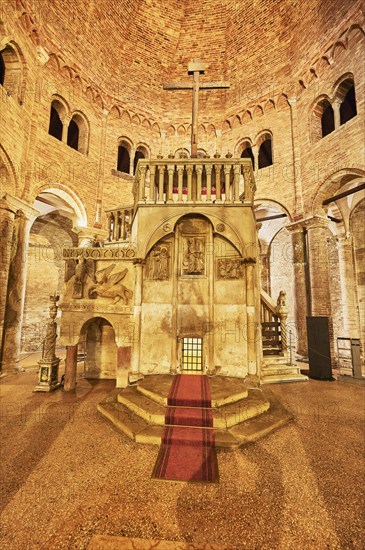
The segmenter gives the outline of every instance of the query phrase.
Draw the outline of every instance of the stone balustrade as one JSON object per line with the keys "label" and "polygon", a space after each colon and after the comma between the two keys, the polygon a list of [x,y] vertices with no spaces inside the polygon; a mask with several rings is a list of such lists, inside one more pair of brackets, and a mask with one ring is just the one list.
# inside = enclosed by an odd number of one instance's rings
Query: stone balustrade
{"label": "stone balustrade", "polygon": [[135,187],[134,191],[136,207],[143,205],[180,204],[242,204],[252,204],[255,188],[251,162],[249,159],[235,158],[222,158],[198,158],[192,159],[188,158],[170,159],[140,159],[137,166]]}
{"label": "stone balustrade", "polygon": [[110,210],[106,211],[107,216],[108,220],[108,242],[122,242],[129,241],[133,216],[133,208],[121,208],[123,207]]}

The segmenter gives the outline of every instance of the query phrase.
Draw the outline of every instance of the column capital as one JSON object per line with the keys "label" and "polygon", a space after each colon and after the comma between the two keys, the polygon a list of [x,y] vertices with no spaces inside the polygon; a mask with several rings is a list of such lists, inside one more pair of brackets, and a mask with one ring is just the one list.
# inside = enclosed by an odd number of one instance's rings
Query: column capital
{"label": "column capital", "polygon": [[322,227],[328,228],[330,223],[329,219],[325,217],[315,215],[304,219],[299,220],[285,226],[289,231],[294,232],[302,232],[306,229],[312,229]]}
{"label": "column capital", "polygon": [[92,247],[95,242],[99,240],[103,241],[107,239],[108,235],[108,231],[93,227],[74,226],[73,230],[78,236],[78,247],[83,248]]}
{"label": "column capital", "polygon": [[[31,205],[19,198],[8,194],[6,193],[1,202],[2,202],[4,206],[7,205],[9,210],[13,212],[14,214],[18,214],[22,213],[28,220],[33,222],[40,214],[40,211],[35,208]],[[0,208],[2,207],[0,202]]]}
{"label": "column capital", "polygon": [[145,264],[145,259],[141,258],[135,258],[133,261],[133,263],[137,268],[138,266],[143,267]]}

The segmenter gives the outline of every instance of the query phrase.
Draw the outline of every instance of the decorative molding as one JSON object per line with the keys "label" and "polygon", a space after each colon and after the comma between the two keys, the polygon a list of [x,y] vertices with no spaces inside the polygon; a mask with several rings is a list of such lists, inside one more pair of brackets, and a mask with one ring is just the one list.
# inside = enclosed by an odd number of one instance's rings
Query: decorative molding
{"label": "decorative molding", "polygon": [[63,259],[78,259],[82,257],[85,259],[100,260],[134,260],[136,253],[136,248],[130,246],[123,248],[120,247],[116,248],[111,247],[103,248],[63,248]]}
{"label": "decorative molding", "polygon": [[129,315],[133,315],[134,310],[133,306],[128,306],[121,304],[110,305],[103,303],[101,305],[100,301],[94,302],[90,301],[84,302],[78,300],[74,302],[65,302],[61,304],[60,309],[64,312],[81,312],[108,313],[115,313]]}

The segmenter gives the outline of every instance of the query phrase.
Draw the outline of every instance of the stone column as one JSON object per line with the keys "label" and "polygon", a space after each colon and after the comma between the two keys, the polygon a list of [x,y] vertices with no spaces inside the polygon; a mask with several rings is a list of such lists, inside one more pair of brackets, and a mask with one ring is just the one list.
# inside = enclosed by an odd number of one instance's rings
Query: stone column
{"label": "stone column", "polygon": [[2,342],[6,305],[6,301],[8,284],[8,279],[10,263],[12,243],[12,238],[14,226],[15,212],[10,207],[5,198],[0,200],[0,350]]}
{"label": "stone column", "polygon": [[253,170],[256,171],[258,170],[258,163],[259,149],[257,145],[255,143],[252,147],[252,151],[254,159],[254,163]]}
{"label": "stone column", "polygon": [[340,111],[341,101],[339,98],[337,98],[333,101],[332,106],[334,114],[334,124],[335,130],[339,128],[341,125]]}
{"label": "stone column", "polygon": [[255,276],[254,272],[255,264],[255,260],[250,258],[246,260],[246,282],[247,310],[247,350],[248,372],[249,375],[257,375],[256,354],[256,326],[255,303]]}
{"label": "stone column", "polygon": [[304,228],[299,224],[295,224],[291,226],[286,226],[292,235],[294,274],[294,281],[295,301],[294,305],[296,325],[297,341],[296,350],[299,355],[307,356],[308,352],[306,322],[306,317],[309,313],[307,281],[307,270],[306,247]]}
{"label": "stone column", "polygon": [[128,383],[128,374],[130,369],[131,361],[131,346],[125,347],[127,346],[118,346],[117,362],[116,383],[116,388],[122,388],[127,387]]}
{"label": "stone column", "polygon": [[329,329],[331,356],[333,361],[336,361],[335,345],[334,340],[333,322],[331,310],[330,277],[330,271],[327,239],[330,235],[328,228],[328,221],[327,219],[316,216],[304,222],[307,228],[308,244],[309,278],[310,300],[310,309],[309,314],[312,316],[325,316],[329,318]]}
{"label": "stone column", "polygon": [[132,354],[131,363],[131,371],[129,377],[130,382],[137,381],[140,377],[140,348],[141,328],[142,298],[143,270],[144,262],[141,258],[134,261],[135,269],[134,303],[133,332]]}
{"label": "stone column", "polygon": [[293,179],[295,194],[295,218],[297,219],[303,215],[303,196],[301,174],[300,165],[301,167],[300,145],[299,147],[300,141],[298,133],[298,125],[297,102],[296,97],[292,97],[288,99],[289,107],[290,105],[291,125],[291,133],[293,157]]}
{"label": "stone column", "polygon": [[340,235],[337,240],[338,244],[339,265],[341,286],[343,319],[344,334],[341,336],[352,338],[360,338],[360,322],[357,302],[355,268],[353,254],[353,238],[345,235]]}
{"label": "stone column", "polygon": [[39,212],[26,203],[16,198],[6,195],[5,199],[9,206],[11,211],[15,213],[13,225],[14,228],[10,262],[8,273],[7,295],[4,319],[2,346],[2,355],[1,362],[3,371],[11,371],[19,367],[19,363],[21,347],[21,334],[26,286],[27,266],[27,253],[29,241],[29,234],[31,226],[34,220],[39,214]]}
{"label": "stone column", "polygon": [[77,351],[78,345],[72,345],[70,346],[66,346],[65,372],[64,385],[64,391],[70,391],[75,390],[76,383],[77,369]]}
{"label": "stone column", "polygon": [[267,247],[265,242],[265,248],[266,250],[261,252],[260,254],[261,266],[261,285],[264,290],[270,295],[271,294],[270,267],[270,254],[267,250]]}
{"label": "stone column", "polygon": [[67,144],[68,135],[68,131],[69,125],[71,121],[71,117],[67,115],[64,115],[62,118],[63,127],[62,136],[62,142],[66,144]]}

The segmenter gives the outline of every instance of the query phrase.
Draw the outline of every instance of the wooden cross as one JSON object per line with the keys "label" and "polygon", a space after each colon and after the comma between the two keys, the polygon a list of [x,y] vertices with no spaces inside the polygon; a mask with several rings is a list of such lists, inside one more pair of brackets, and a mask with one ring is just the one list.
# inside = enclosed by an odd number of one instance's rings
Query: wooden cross
{"label": "wooden cross", "polygon": [[199,59],[194,59],[188,63],[188,74],[193,76],[193,82],[171,83],[167,83],[163,85],[163,89],[168,90],[182,90],[191,89],[193,90],[192,99],[192,119],[191,142],[191,158],[197,158],[198,140],[198,120],[199,98],[199,89],[214,89],[229,88],[231,84],[224,82],[219,82],[201,83],[199,79],[199,74],[204,74],[206,65]]}

